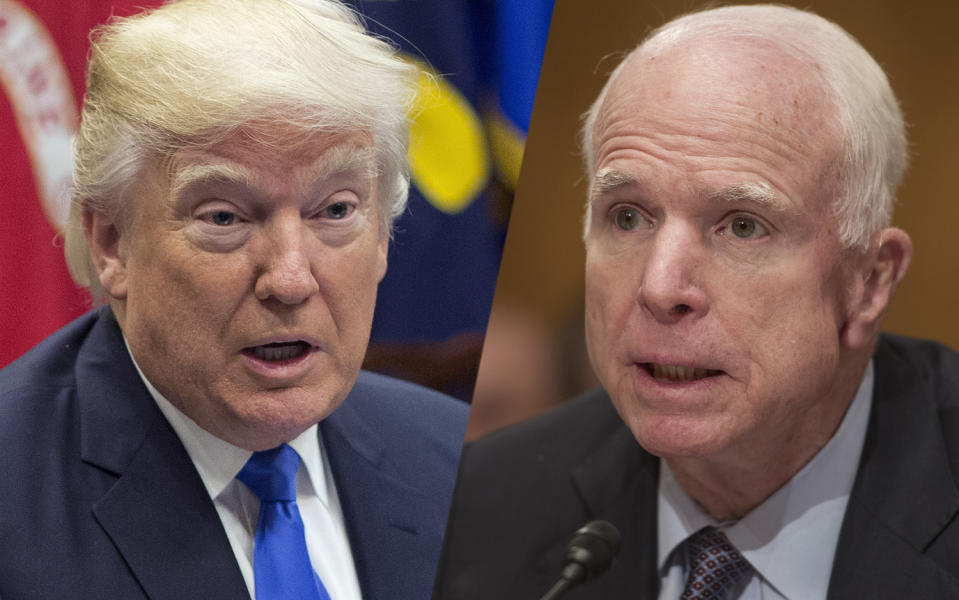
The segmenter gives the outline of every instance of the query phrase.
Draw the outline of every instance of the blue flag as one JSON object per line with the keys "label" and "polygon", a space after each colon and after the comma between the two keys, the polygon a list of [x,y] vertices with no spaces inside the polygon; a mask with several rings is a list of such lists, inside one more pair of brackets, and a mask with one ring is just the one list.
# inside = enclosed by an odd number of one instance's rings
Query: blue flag
{"label": "blue flag", "polygon": [[395,238],[390,247],[388,272],[380,287],[372,334],[373,342],[420,342],[444,340],[463,332],[484,332],[493,296],[512,195],[518,172],[552,9],[552,0],[380,0],[355,0],[352,5],[367,18],[367,28],[399,45],[405,58],[415,62],[436,77],[422,76],[418,104],[414,113],[410,156],[413,181],[408,212],[397,220]]}

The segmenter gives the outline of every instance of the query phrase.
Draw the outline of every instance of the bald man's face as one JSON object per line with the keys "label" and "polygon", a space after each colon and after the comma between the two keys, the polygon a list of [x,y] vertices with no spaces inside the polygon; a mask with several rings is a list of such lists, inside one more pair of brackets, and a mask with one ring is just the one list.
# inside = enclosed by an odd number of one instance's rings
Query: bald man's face
{"label": "bald man's face", "polygon": [[849,268],[839,245],[836,223],[830,209],[834,191],[834,168],[840,153],[839,126],[833,105],[821,89],[815,71],[759,42],[741,46],[710,42],[691,49],[668,49],[655,56],[632,55],[601,107],[594,132],[595,177],[592,183],[587,250],[587,338],[592,365],[627,425],[645,449],[662,456],[719,457],[763,452],[772,441],[794,440],[797,445],[823,444],[840,416],[860,374],[842,368],[841,334],[848,311]]}

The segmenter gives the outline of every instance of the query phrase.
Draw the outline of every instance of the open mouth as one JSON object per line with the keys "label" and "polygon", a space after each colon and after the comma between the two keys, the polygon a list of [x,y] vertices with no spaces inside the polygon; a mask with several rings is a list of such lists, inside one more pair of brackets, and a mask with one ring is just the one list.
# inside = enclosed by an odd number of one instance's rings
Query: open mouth
{"label": "open mouth", "polygon": [[664,365],[653,363],[643,363],[641,366],[654,378],[661,381],[678,382],[690,382],[721,374],[722,370],[718,370],[669,365]]}
{"label": "open mouth", "polygon": [[243,349],[243,353],[265,362],[272,363],[280,363],[298,359],[308,354],[313,349],[311,345],[303,341],[271,343],[245,348]]}

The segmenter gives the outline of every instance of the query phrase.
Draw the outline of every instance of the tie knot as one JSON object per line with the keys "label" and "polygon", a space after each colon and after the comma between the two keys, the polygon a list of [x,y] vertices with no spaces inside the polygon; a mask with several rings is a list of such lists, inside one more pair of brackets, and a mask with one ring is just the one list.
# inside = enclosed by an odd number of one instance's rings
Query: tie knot
{"label": "tie knot", "polygon": [[296,497],[296,489],[295,478],[300,462],[300,457],[289,445],[284,444],[270,450],[255,452],[238,474],[237,478],[245,484],[261,501],[294,501]]}
{"label": "tie knot", "polygon": [[751,571],[751,567],[722,532],[712,528],[704,528],[689,538],[687,542],[687,552],[689,568],[685,593],[681,596],[681,600],[696,599],[723,599],[742,577]]}

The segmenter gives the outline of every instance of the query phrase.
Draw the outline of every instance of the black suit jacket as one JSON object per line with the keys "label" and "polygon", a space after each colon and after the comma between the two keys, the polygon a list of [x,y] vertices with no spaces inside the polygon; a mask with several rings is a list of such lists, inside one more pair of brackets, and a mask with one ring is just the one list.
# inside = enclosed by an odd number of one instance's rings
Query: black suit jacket
{"label": "black suit jacket", "polygon": [[[125,349],[117,324],[109,310],[85,314],[0,373],[0,598],[7,600],[38,599],[106,599],[232,600],[249,596],[219,517],[185,449],[143,385]],[[422,600],[431,590],[466,418],[466,405],[428,390],[372,374],[361,374],[348,399],[319,425],[345,516],[349,538],[364,598]]]}
{"label": "black suit jacket", "polygon": [[[658,593],[656,513],[659,459],[642,450],[620,419],[606,394],[600,389],[540,417],[489,436],[465,448],[434,598],[438,600],[465,600],[487,598],[527,600],[540,598],[560,575],[566,545],[573,531],[592,519],[606,519],[618,526],[623,538],[621,552],[611,572],[568,593],[565,599],[655,599]],[[937,344],[884,336],[876,349],[874,399],[861,461],[841,530],[828,593],[829,599],[920,599],[959,598],[959,496],[959,355]]]}

